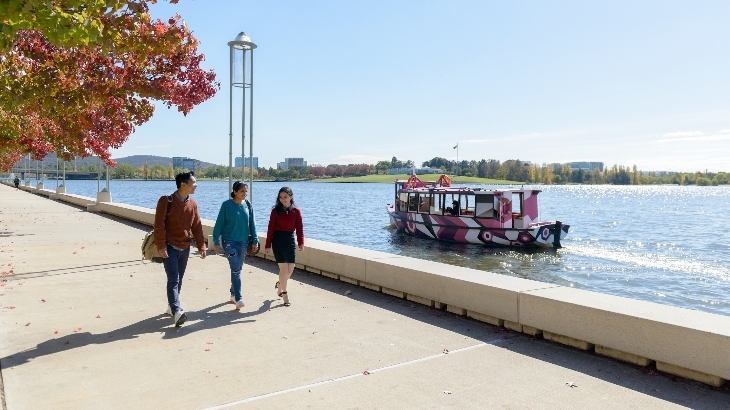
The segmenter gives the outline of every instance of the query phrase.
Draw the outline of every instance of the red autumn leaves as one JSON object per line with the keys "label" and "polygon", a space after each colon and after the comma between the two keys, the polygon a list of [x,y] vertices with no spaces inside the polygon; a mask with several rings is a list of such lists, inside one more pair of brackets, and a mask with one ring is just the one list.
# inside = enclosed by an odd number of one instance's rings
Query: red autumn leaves
{"label": "red autumn leaves", "polygon": [[166,21],[153,20],[145,13],[133,16],[126,14],[109,16],[105,24],[111,34],[102,45],[79,47],[58,47],[48,41],[41,31],[17,31],[15,46],[9,52],[0,52],[0,140],[0,169],[8,169],[26,153],[30,152],[36,160],[51,152],[56,152],[62,157],[98,155],[108,164],[112,165],[109,149],[122,147],[135,128],[152,118],[155,100],[186,115],[195,106],[212,97],[220,87],[213,72],[199,67],[205,57],[197,51],[197,41],[178,15]]}

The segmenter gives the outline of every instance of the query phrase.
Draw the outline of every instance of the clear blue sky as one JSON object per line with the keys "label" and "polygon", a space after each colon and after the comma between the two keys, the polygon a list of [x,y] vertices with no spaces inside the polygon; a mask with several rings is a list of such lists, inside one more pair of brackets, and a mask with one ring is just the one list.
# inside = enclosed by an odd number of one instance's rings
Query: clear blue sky
{"label": "clear blue sky", "polygon": [[[228,164],[229,41],[244,30],[258,46],[254,55],[254,152],[261,166],[273,166],[287,157],[303,157],[310,164],[374,163],[394,157],[419,163],[437,156],[456,160],[454,145],[459,144],[459,159],[518,159],[535,163],[601,161],[608,165],[636,165],[643,170],[698,171],[730,171],[730,1],[615,1],[599,3],[582,1],[520,2],[490,1],[305,1],[181,0],[176,6],[163,1],[151,9],[153,16],[166,19],[178,12],[200,41],[199,50],[207,56],[203,67],[215,70],[222,85],[218,94],[186,116],[159,106],[152,120],[139,128],[122,148],[113,152],[114,157],[142,154],[189,157],[220,164]],[[234,156],[240,156],[240,127],[234,130]]]}

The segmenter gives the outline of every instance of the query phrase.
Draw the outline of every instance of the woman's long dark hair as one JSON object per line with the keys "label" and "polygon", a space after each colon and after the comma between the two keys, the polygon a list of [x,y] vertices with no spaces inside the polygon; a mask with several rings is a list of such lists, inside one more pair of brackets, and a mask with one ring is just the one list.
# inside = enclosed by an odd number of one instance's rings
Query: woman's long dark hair
{"label": "woman's long dark hair", "polygon": [[232,191],[230,194],[231,198],[234,198],[235,196],[235,192],[239,190],[243,189],[244,185],[247,189],[249,187],[244,183],[241,181],[237,181],[233,183],[232,187]]}
{"label": "woman's long dark hair", "polygon": [[294,203],[293,192],[289,187],[284,186],[279,190],[277,194],[275,206],[274,205],[273,209],[276,209],[279,214],[284,212],[287,210],[280,201],[279,198],[280,193],[284,192],[290,196],[291,196],[291,206],[294,207]]}

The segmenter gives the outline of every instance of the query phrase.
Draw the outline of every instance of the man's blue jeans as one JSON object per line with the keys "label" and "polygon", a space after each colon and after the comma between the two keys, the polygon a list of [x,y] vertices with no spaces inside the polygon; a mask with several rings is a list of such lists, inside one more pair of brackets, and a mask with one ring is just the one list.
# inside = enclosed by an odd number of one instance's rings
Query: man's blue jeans
{"label": "man's blue jeans", "polygon": [[229,263],[231,274],[231,285],[230,292],[236,301],[242,301],[241,284],[241,280],[240,275],[245,258],[246,255],[247,241],[233,241],[224,239],[222,242],[222,246]]}
{"label": "man's blue jeans", "polygon": [[174,248],[168,244],[167,249],[168,257],[163,259],[163,263],[167,277],[167,293],[168,303],[171,309],[173,316],[181,307],[179,297],[181,289],[183,276],[185,272],[189,257],[190,249],[189,247],[181,251]]}

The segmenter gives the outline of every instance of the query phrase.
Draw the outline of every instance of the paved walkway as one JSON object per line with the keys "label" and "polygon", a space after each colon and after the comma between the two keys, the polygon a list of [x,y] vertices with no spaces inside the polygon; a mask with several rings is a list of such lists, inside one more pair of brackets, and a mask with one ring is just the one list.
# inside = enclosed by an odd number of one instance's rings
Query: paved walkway
{"label": "paved walkway", "polygon": [[254,258],[244,267],[244,309],[237,313],[228,303],[229,274],[226,259],[212,255],[203,261],[193,253],[184,282],[181,299],[190,319],[180,330],[171,326],[172,320],[162,316],[166,306],[164,273],[161,265],[141,262],[139,246],[147,227],[81,209],[0,185],[0,360],[6,409],[179,408],[186,409],[239,408],[263,409],[342,408],[364,409],[457,408],[557,409],[676,408],[717,409],[730,408],[730,392],[643,371],[634,366],[529,337],[317,275],[297,271],[290,286],[292,307],[284,307],[274,292],[276,264]]}

